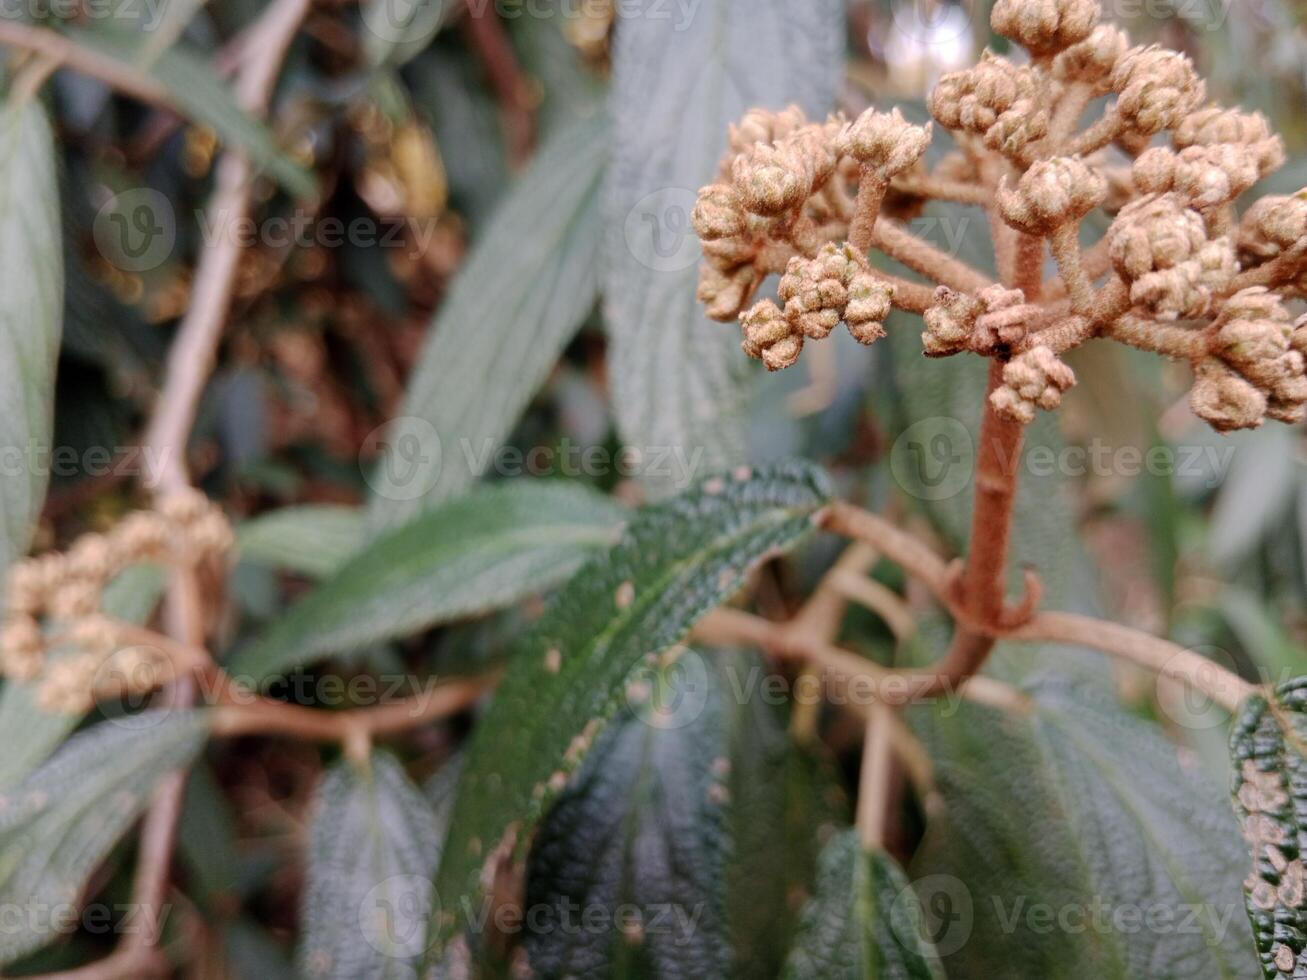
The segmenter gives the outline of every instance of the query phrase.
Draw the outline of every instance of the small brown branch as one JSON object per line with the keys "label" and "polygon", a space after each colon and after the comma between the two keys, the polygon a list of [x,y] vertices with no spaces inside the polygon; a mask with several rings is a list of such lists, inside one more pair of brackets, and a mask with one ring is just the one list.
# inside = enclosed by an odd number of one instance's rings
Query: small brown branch
{"label": "small brown branch", "polygon": [[1079,241],[1079,229],[1075,223],[1065,223],[1055,229],[1049,241],[1051,250],[1072,303],[1072,310],[1086,317],[1090,314],[1094,303],[1094,294],[1091,282],[1084,270]]}
{"label": "small brown branch", "polygon": [[932,281],[963,292],[975,292],[992,284],[989,278],[976,269],[917,237],[901,224],[883,218],[877,221],[872,231],[871,246]]}
{"label": "small brown branch", "polygon": [[49,29],[30,25],[8,17],[0,17],[0,44],[38,54],[43,58],[97,79],[117,91],[147,103],[173,109],[175,104],[167,88],[147,74],[117,60],[81,46],[63,35]]}
{"label": "small brown branch", "polygon": [[1112,339],[1135,348],[1172,357],[1179,357],[1193,361],[1207,355],[1210,344],[1210,335],[1208,331],[1179,326],[1140,317],[1123,316],[1108,326],[1106,332]]}
{"label": "small brown branch", "polygon": [[927,585],[939,597],[947,594],[950,581],[948,563],[917,537],[902,530],[883,518],[847,503],[837,501],[823,513],[822,524],[827,530],[868,543],[881,553]]}
{"label": "small brown branch", "polygon": [[890,807],[894,795],[893,740],[892,736],[893,710],[882,703],[872,707],[866,727],[857,805],[856,822],[860,842],[864,850],[870,851],[884,849]]}
{"label": "small brown branch", "polygon": [[907,173],[893,179],[892,186],[895,191],[917,197],[983,207],[992,201],[992,190],[983,184],[953,180],[921,174]]}
{"label": "small brown branch", "polygon": [[1124,120],[1111,108],[1107,113],[1092,125],[1067,142],[1062,155],[1069,156],[1087,156],[1108,145],[1118,138],[1124,130]]}

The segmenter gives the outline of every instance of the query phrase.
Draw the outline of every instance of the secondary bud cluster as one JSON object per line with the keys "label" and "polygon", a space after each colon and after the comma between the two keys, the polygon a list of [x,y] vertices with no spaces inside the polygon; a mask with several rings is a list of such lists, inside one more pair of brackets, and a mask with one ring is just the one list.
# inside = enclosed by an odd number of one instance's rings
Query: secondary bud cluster
{"label": "secondary bud cluster", "polygon": [[[153,562],[189,566],[229,551],[234,537],[224,513],[198,491],[186,490],[162,500],[157,510],[131,513],[106,534],[90,533],[78,538],[68,551],[27,559],[12,566],[6,583],[5,620],[0,630],[0,673],[19,682],[41,679],[40,702],[54,709],[83,702],[92,695],[91,685],[73,685],[70,679],[93,677],[120,642],[116,625],[100,612],[103,591],[110,581],[131,565]],[[57,647],[60,655],[47,665],[46,654]],[[76,687],[78,697],[67,694]]]}
{"label": "secondary bud cluster", "polygon": [[1009,362],[1003,369],[1003,384],[990,395],[990,402],[996,413],[1013,421],[1028,423],[1034,420],[1036,407],[1051,411],[1060,406],[1062,394],[1077,382],[1072,368],[1059,360],[1049,347],[1036,346]]}
{"label": "secondary bud cluster", "polygon": [[1004,184],[999,186],[997,201],[1000,213],[1009,224],[1025,233],[1042,237],[1050,235],[1060,226],[1078,221],[1102,204],[1107,194],[1107,183],[1101,175],[1078,158],[1055,158],[1036,162],[1021,178],[1014,191]]}
{"label": "secondary bud cluster", "polygon": [[928,104],[933,117],[949,130],[979,135],[990,149],[1009,155],[1017,155],[1048,134],[1049,110],[1040,96],[1038,78],[1029,66],[1019,67],[987,50],[974,68],[944,75],[931,93]]}
{"label": "secondary bud cluster", "polygon": [[997,33],[1020,44],[1036,56],[1054,54],[1088,37],[1102,15],[1097,0],[997,0],[991,12],[991,25]]}

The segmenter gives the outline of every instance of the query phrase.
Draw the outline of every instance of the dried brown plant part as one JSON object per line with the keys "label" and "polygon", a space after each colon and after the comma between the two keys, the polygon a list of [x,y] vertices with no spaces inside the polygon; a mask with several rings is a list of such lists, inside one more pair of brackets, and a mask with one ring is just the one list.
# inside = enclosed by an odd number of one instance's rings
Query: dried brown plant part
{"label": "dried brown plant part", "polygon": [[931,140],[931,126],[920,127],[909,124],[896,107],[890,114],[869,109],[842,130],[834,143],[835,152],[856,159],[859,165],[859,188],[849,235],[850,246],[865,256],[872,243],[872,230],[880,214],[881,206],[894,178],[913,168],[924,154]]}
{"label": "dried brown plant part", "polygon": [[1110,88],[1118,98],[1101,119],[1070,141],[1066,149],[1067,155],[1085,156],[1124,136],[1138,137],[1128,148],[1142,150],[1146,145],[1143,141],[1164,131],[1176,129],[1206,98],[1206,86],[1187,56],[1156,46],[1134,48],[1117,61],[1109,79]]}

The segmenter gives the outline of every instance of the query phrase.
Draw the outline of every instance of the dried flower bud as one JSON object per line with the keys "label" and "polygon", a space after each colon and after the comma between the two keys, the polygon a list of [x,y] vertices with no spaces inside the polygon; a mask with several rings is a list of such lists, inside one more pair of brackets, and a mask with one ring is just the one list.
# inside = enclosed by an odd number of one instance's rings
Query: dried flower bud
{"label": "dried flower bud", "polygon": [[1238,271],[1233,244],[1227,237],[1204,243],[1192,258],[1171,267],[1144,274],[1132,283],[1130,293],[1132,303],[1146,308],[1159,320],[1200,317],[1209,312],[1214,296],[1227,287]]}
{"label": "dried flower bud", "polygon": [[139,511],[127,515],[114,529],[111,535],[112,547],[121,566],[136,562],[160,559],[166,555],[170,536],[169,522],[160,514],[147,511]]}
{"label": "dried flower bud", "polygon": [[1197,146],[1215,146],[1225,144],[1241,145],[1247,148],[1257,160],[1260,176],[1264,177],[1283,165],[1285,157],[1284,144],[1280,137],[1273,133],[1267,120],[1261,113],[1246,113],[1239,110],[1229,110],[1216,106],[1209,106],[1189,114],[1176,129],[1173,135],[1174,146],[1181,149]]}
{"label": "dried flower bud", "polygon": [[792,105],[782,110],[774,111],[757,108],[749,110],[738,124],[729,126],[729,148],[732,156],[737,155],[759,143],[774,143],[807,124],[807,118],[800,107]]}
{"label": "dried flower bud", "polygon": [[906,121],[898,107],[886,114],[870,108],[842,130],[835,145],[837,152],[851,156],[873,169],[878,179],[887,181],[911,167],[923,156],[931,140],[931,125],[915,126]]}
{"label": "dried flower bud", "polygon": [[1111,87],[1117,94],[1116,111],[1132,129],[1143,135],[1152,135],[1176,127],[1203,102],[1206,92],[1205,85],[1186,56],[1157,46],[1135,48],[1119,60],[1111,75]]}
{"label": "dried flower bud", "polygon": [[991,12],[991,26],[996,33],[1020,44],[1036,56],[1053,54],[1088,38],[1098,21],[1102,11],[1097,0],[997,0]]}
{"label": "dried flower bud", "polygon": [[940,285],[935,292],[933,305],[924,312],[923,319],[926,328],[922,335],[925,354],[936,357],[952,355],[968,349],[969,341],[977,320],[984,311],[984,304],[976,297]]}
{"label": "dried flower bud", "polygon": [[1280,297],[1264,287],[1253,287],[1239,291],[1227,301],[1212,327],[1211,354],[1264,396],[1265,414],[1277,420],[1292,423],[1307,417],[1307,374],[1303,352],[1295,347],[1294,327]]}
{"label": "dried flower bud", "polygon": [[1267,405],[1266,398],[1259,390],[1215,358],[1206,358],[1197,366],[1195,382],[1190,394],[1190,405],[1195,414],[1206,421],[1219,432],[1259,427],[1265,417]]}
{"label": "dried flower bud", "polygon": [[1035,77],[1028,67],[1019,67],[987,50],[973,68],[944,74],[929,96],[928,104],[933,117],[949,130],[970,132],[982,135],[994,125],[1000,115],[1009,111],[1019,102],[1030,102],[1038,96]]}
{"label": "dried flower bud", "polygon": [[1231,203],[1256,183],[1259,177],[1257,158],[1252,148],[1237,144],[1217,144],[1209,146],[1191,146],[1177,153],[1163,147],[1151,148],[1136,159],[1132,173],[1136,186],[1142,193],[1153,194],[1173,191],[1192,207],[1201,211]]}
{"label": "dried flower bud", "polygon": [[990,402],[997,413],[1013,421],[1028,423],[1033,422],[1036,407],[1051,410],[1060,406],[1062,394],[1076,383],[1076,378],[1071,368],[1059,360],[1049,347],[1037,346],[1013,359],[1003,369],[1003,384],[990,395]]}
{"label": "dried flower bud", "polygon": [[16,562],[9,570],[6,585],[6,611],[10,614],[33,614],[40,611],[46,601],[47,593],[46,577],[39,562],[34,560]]}
{"label": "dried flower bud", "polygon": [[707,317],[720,322],[734,322],[751,299],[759,278],[757,271],[751,265],[742,265],[728,274],[706,263],[701,267],[697,295],[700,302],[705,303]]}
{"label": "dried flower bud", "polygon": [[25,615],[11,616],[5,622],[0,634],[0,646],[6,655],[12,654],[19,657],[34,654],[40,654],[44,645],[43,635],[38,623],[33,617]]}
{"label": "dried flower bud", "polygon": [[50,664],[37,692],[37,701],[42,710],[50,713],[81,714],[94,706],[94,684],[100,668],[101,658],[93,653],[64,656]]}
{"label": "dried flower bud", "polygon": [[1266,196],[1254,203],[1243,216],[1239,233],[1240,251],[1258,260],[1274,258],[1283,252],[1293,250],[1307,250],[1307,188],[1291,196]]}
{"label": "dried flower bud", "polygon": [[87,580],[73,579],[62,584],[51,595],[48,604],[49,611],[55,618],[76,619],[93,613],[98,609],[100,600],[100,587],[95,583]]}
{"label": "dried flower bud", "polygon": [[67,573],[70,577],[104,583],[116,570],[113,561],[113,550],[107,537],[101,534],[91,533],[82,536],[75,541],[67,556]]}
{"label": "dried flower bud", "polygon": [[1205,222],[1197,212],[1185,207],[1174,193],[1139,199],[1123,208],[1107,232],[1110,258],[1116,270],[1128,283],[1154,270],[1171,268],[1193,257],[1207,240]]}
{"label": "dried flower bud", "polygon": [[1059,80],[1091,85],[1097,94],[1106,94],[1110,89],[1109,79],[1118,62],[1131,48],[1127,33],[1111,24],[1099,24],[1088,37],[1063,51],[1054,61],[1054,74]]}
{"label": "dried flower bud", "polygon": [[1000,212],[1006,221],[1014,227],[1029,234],[1045,236],[1061,225],[1078,221],[1104,201],[1107,191],[1106,181],[1100,174],[1077,157],[1060,157],[1035,162],[1020,179],[1014,191],[1007,188],[1006,182],[1000,184],[997,200]]}
{"label": "dried flower bud", "polygon": [[108,654],[117,646],[120,640],[119,629],[111,618],[95,612],[74,622],[69,630],[69,640],[76,646],[84,650],[101,654]]}
{"label": "dried flower bud", "polygon": [[793,156],[772,145],[757,144],[738,156],[732,164],[732,175],[735,187],[744,206],[753,213],[768,216],[778,215],[798,207],[810,193],[811,186],[802,167],[796,165]]}
{"label": "dried flower bud", "polygon": [[741,200],[730,185],[718,183],[706,186],[700,190],[696,204],[691,214],[691,224],[700,240],[709,241],[742,234],[747,226]]}
{"label": "dried flower bud", "polygon": [[211,505],[207,497],[200,491],[193,488],[186,488],[171,493],[159,503],[158,510],[173,525],[184,526],[196,520],[209,510]]}
{"label": "dried flower bud", "polygon": [[867,345],[886,335],[883,324],[892,307],[892,301],[895,290],[893,285],[867,271],[862,271],[854,276],[848,291],[848,303],[845,309],[844,318],[850,333],[858,342]]}
{"label": "dried flower bud", "polygon": [[814,339],[823,339],[840,323],[848,298],[848,284],[859,267],[857,254],[847,245],[839,246],[828,244],[812,259],[797,257],[791,259],[779,285],[779,296],[785,304],[784,314],[795,328],[805,336]]}
{"label": "dried flower bud", "polygon": [[775,371],[789,367],[797,362],[803,346],[804,335],[793,328],[781,309],[770,300],[764,300],[747,311],[740,320],[744,338],[742,348],[750,357],[762,359],[768,370]]}

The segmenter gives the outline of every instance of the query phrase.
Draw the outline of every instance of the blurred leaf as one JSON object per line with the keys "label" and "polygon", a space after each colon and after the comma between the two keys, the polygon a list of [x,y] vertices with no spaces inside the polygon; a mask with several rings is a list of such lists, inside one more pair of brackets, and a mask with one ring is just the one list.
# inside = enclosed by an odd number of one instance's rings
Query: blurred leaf
{"label": "blurred leaf", "polygon": [[[950,975],[1183,980],[1194,977],[1256,977],[1248,927],[1237,914],[1246,861],[1237,826],[1221,803],[1223,791],[1200,770],[1182,768],[1179,755],[1155,726],[1127,714],[1110,694],[1065,677],[1029,685],[1030,713],[956,704],[957,715],[921,725],[945,805],[943,818],[932,822],[912,867],[931,933]],[[1049,915],[1072,927],[1047,927]]]}
{"label": "blurred leaf", "polygon": [[34,101],[17,107],[8,101],[0,111],[0,445],[5,465],[0,481],[0,576],[12,561],[26,554],[46,493],[53,421],[55,367],[60,341],[63,301],[63,269],[55,159],[50,129],[42,107]]}
{"label": "blurred leaf", "polygon": [[373,474],[369,518],[374,526],[395,525],[462,492],[492,465],[494,455],[568,342],[595,305],[598,287],[596,268],[600,243],[598,184],[607,154],[608,125],[598,117],[563,131],[547,144],[508,196],[464,265],[430,329],[426,345],[409,383],[406,399],[387,433],[388,456]]}
{"label": "blurred leaf", "polygon": [[1234,456],[1225,482],[1220,491],[1212,514],[1209,546],[1214,564],[1232,566],[1254,549],[1271,529],[1279,525],[1297,484],[1295,433],[1288,426],[1270,425],[1247,437]]}
{"label": "blurred leaf", "polygon": [[783,976],[789,980],[944,980],[938,957],[928,940],[921,935],[922,912],[906,876],[891,857],[880,851],[863,851],[854,830],[848,829],[831,840],[821,853],[816,897],[804,908],[801,927]]}
{"label": "blurred leaf", "polygon": [[182,36],[190,22],[206,4],[208,0],[155,0],[150,20],[145,26],[146,32],[137,51],[136,64],[140,67],[148,68]]}
{"label": "blurred leaf", "polygon": [[[699,188],[714,179],[730,125],[754,106],[777,108],[796,102],[818,117],[831,108],[842,71],[845,24],[840,0],[813,0],[800,4],[774,0],[706,0],[680,17],[654,0],[621,6],[614,45],[612,111],[615,122],[615,155],[606,190],[605,219],[608,252],[604,278],[605,316],[612,340],[610,362],[614,408],[623,442],[643,452],[670,451],[703,458],[703,467],[714,470],[741,459],[745,443],[743,412],[748,364],[739,349],[738,329],[708,321],[695,295],[700,252],[689,218]],[[677,489],[658,477],[645,481],[660,494]]]}
{"label": "blurred leaf", "polygon": [[[53,712],[41,708],[37,699],[38,682],[22,682],[10,679],[0,689],[0,743],[9,747],[0,756],[0,790],[15,786],[45,760],[84,719],[79,713]],[[157,566],[139,565],[127,568],[106,587],[100,604],[104,612],[124,621],[141,624],[149,617],[162,594],[164,584],[163,575]],[[84,652],[80,647],[64,646],[48,652],[52,660]]]}
{"label": "blurred leaf", "polygon": [[307,881],[303,901],[301,942],[297,957],[300,976],[336,980],[414,978],[414,960],[423,950],[432,901],[431,878],[439,859],[442,834],[429,803],[407,777],[400,763],[387,753],[374,753],[365,765],[341,760],[323,776],[315,801],[307,852]]}
{"label": "blurred leaf", "polygon": [[440,28],[447,12],[453,5],[449,0],[363,0],[361,13],[363,46],[369,63],[376,68],[385,65],[399,66],[421,53]]}
{"label": "blurred leaf", "polygon": [[[146,73],[164,87],[179,110],[193,121],[211,127],[224,142],[245,152],[256,167],[265,171],[296,198],[311,198],[318,192],[316,178],[282,151],[271,132],[264,124],[241,109],[227,86],[204,57],[176,45],[161,52]],[[139,42],[136,38],[116,32],[68,26],[63,32],[77,44],[133,70]]]}
{"label": "blurred leaf", "polygon": [[579,49],[569,42],[564,32],[570,23],[587,16],[587,7],[575,5],[571,0],[535,0],[527,16],[517,16],[512,23],[512,37],[520,56],[523,68],[541,87],[544,96],[536,115],[538,127],[547,135],[579,118],[585,118],[602,111],[607,88],[583,63]]}
{"label": "blurred leaf", "polygon": [[[76,923],[76,904],[88,878],[148,804],[155,788],[170,772],[186,767],[204,744],[207,722],[204,713],[159,710],[102,723],[74,737],[56,754],[18,786],[0,796],[0,899],[5,907],[32,913],[16,917],[0,935],[0,963],[8,963],[52,942]],[[141,921],[138,926],[162,925]]]}
{"label": "blurred leaf", "polygon": [[1270,980],[1292,980],[1307,973],[1307,905],[1303,898],[1303,842],[1307,840],[1307,678],[1299,678],[1276,688],[1273,708],[1262,695],[1248,698],[1232,730],[1230,746],[1235,775],[1232,795],[1235,808],[1252,851],[1253,870],[1245,884],[1246,906],[1264,976]]}
{"label": "blurred leaf", "polygon": [[360,547],[366,539],[363,513],[359,508],[339,505],[310,505],[281,508],[241,523],[236,530],[237,549],[242,561],[293,571],[315,578],[323,578],[337,571]]}
{"label": "blurred leaf", "polygon": [[1307,656],[1285,631],[1268,606],[1268,597],[1257,596],[1237,586],[1227,585],[1221,591],[1216,601],[1217,608],[1223,620],[1258,669],[1261,677],[1269,683],[1282,683],[1307,669]]}
{"label": "blurred leaf", "polygon": [[375,540],[282,617],[250,648],[233,659],[230,671],[259,677],[424,629],[447,621],[497,609],[564,581],[591,553],[611,545],[619,535],[624,513],[614,502],[578,485],[551,481],[518,480],[480,490],[429,511]]}
{"label": "blurred leaf", "polygon": [[616,711],[629,680],[650,655],[662,654],[681,641],[697,619],[735,592],[758,561],[796,543],[810,529],[829,492],[823,475],[808,465],[792,464],[760,471],[743,479],[715,479],[704,487],[639,513],[620,543],[574,576],[516,651],[492,705],[475,730],[469,746],[449,841],[438,879],[438,891],[449,914],[438,926],[443,941],[470,924],[457,917],[478,906],[483,862],[501,848],[523,847],[566,772],[580,763],[604,724]]}

